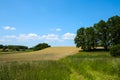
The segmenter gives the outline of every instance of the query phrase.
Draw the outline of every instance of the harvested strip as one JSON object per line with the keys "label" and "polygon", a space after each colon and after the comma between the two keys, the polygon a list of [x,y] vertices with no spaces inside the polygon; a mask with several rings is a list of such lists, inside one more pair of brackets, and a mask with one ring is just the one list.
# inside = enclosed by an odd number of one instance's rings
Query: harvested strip
{"label": "harvested strip", "polygon": [[0,61],[26,61],[41,60],[58,60],[69,55],[72,55],[78,52],[80,50],[78,48],[74,47],[50,47],[52,48],[48,48],[43,50],[31,52],[22,53],[18,54],[8,54],[0,55]]}

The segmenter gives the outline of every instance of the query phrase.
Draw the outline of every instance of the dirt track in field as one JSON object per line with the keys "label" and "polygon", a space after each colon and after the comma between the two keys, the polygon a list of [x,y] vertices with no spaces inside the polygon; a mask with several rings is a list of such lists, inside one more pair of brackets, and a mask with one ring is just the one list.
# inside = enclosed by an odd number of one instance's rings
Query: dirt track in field
{"label": "dirt track in field", "polygon": [[14,61],[30,61],[45,60],[58,60],[67,56],[72,55],[77,53],[80,49],[79,49],[75,47],[53,47],[49,48],[43,50],[31,52],[21,53],[16,54],[18,53],[14,54],[4,54],[0,55],[0,61],[3,61],[1,62],[6,61],[4,62],[8,61],[7,62],[11,61],[9,62]]}

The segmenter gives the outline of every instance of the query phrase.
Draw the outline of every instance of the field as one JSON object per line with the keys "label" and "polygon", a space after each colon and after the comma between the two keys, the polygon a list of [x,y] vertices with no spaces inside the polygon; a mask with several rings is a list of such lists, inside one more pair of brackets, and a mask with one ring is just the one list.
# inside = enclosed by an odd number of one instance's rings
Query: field
{"label": "field", "polygon": [[[120,80],[120,58],[115,58],[110,56],[109,53],[109,52],[102,51],[88,52],[83,52],[81,51],[76,54],[74,53],[79,49],[76,49],[72,47],[70,47],[67,50],[68,47],[64,48],[66,52],[64,54],[63,51],[63,47],[59,47],[59,49],[54,47],[53,49],[52,47],[52,51],[56,52],[56,53],[48,55],[50,52],[51,54],[51,49],[47,49],[48,51],[49,52],[40,51],[44,53],[39,53],[39,51],[38,52],[39,56],[41,54],[47,54],[46,56],[48,56],[52,58],[48,58],[48,57],[44,59],[45,56],[42,56],[43,57],[43,61],[40,56],[41,59],[35,59],[29,60],[31,57],[27,59],[21,60],[23,57],[20,60],[15,60],[20,58],[17,58],[11,61],[11,57],[6,59],[8,60],[3,60],[4,58],[0,59],[2,60],[0,65],[0,80]],[[28,58],[27,54],[37,54],[37,52],[31,52],[29,53],[24,53],[27,56],[23,56]],[[21,57],[24,54],[20,52],[19,56]],[[16,54],[9,54],[11,55],[15,55]],[[7,55],[6,57],[10,57]],[[18,55],[17,53],[16,57]],[[4,55],[0,55],[1,56],[3,56]],[[9,59],[10,61],[8,61]],[[70,50],[72,51],[69,51]],[[5,57],[5,54],[4,56]]]}
{"label": "field", "polygon": [[78,52],[80,50],[78,48],[72,47],[53,47],[45,49],[38,51],[30,52],[20,53],[16,54],[18,53],[10,54],[5,54],[5,53],[0,55],[0,61],[11,61],[9,62],[14,61],[28,61],[43,60],[57,60],[66,56],[74,54]]}

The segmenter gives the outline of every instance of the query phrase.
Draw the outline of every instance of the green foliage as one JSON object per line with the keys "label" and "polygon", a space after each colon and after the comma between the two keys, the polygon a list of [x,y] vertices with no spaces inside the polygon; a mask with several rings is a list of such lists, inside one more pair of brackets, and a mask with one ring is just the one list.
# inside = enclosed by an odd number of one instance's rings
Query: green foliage
{"label": "green foliage", "polygon": [[104,47],[105,50],[109,50],[110,46],[113,45],[111,46],[118,44],[120,44],[120,17],[118,16],[114,16],[112,17],[111,17],[108,19],[109,20],[105,22],[104,20],[101,20],[97,23],[93,25],[95,26],[86,28],[81,28],[77,30],[77,34],[74,40],[77,47],[80,47],[84,50],[90,51],[94,49],[95,47],[99,46]]}
{"label": "green foliage", "polygon": [[94,28],[92,27],[88,27],[90,28],[86,28],[84,33],[85,35],[85,46],[84,50],[89,51],[92,49],[94,49],[96,43],[95,36]]}
{"label": "green foliage", "polygon": [[81,28],[77,30],[77,34],[74,40],[76,45],[76,47],[81,47],[83,50],[85,46],[84,47],[85,43],[84,40],[85,42],[85,38],[84,34],[85,28]]}
{"label": "green foliage", "polygon": [[120,44],[112,46],[110,50],[110,54],[115,57],[120,57]]}
{"label": "green foliage", "polygon": [[105,49],[106,51],[108,49],[109,43],[109,35],[108,37],[109,33],[107,23],[103,20],[99,21],[96,25],[95,23],[94,26],[96,33],[97,37],[96,35],[97,39],[98,43],[99,41],[99,46],[103,46]]}
{"label": "green foliage", "polygon": [[109,26],[110,38],[111,44],[113,45],[120,44],[120,16],[114,16],[110,18],[109,18],[107,22],[107,26]]}
{"label": "green foliage", "polygon": [[77,34],[74,40],[76,45],[76,47],[80,47],[84,50],[86,51],[90,51],[92,48],[93,50],[96,45],[95,32],[93,27],[89,27],[89,28],[84,29],[86,28],[82,28],[78,29]]}
{"label": "green foliage", "polygon": [[34,51],[39,50],[41,50],[49,47],[51,46],[46,43],[41,43],[39,44],[34,47],[33,48]]}
{"label": "green foliage", "polygon": [[24,51],[29,48],[26,46],[14,45],[8,45],[8,47],[7,45],[8,49],[15,51],[22,51],[20,50]]}
{"label": "green foliage", "polygon": [[41,43],[31,48],[26,47],[28,46],[16,45],[0,45],[0,51],[4,53],[4,52],[7,53],[21,52],[23,51],[30,52],[34,50],[34,51],[39,50],[50,47],[51,46],[46,43]]}
{"label": "green foliage", "polygon": [[0,48],[1,50],[4,46],[0,44]]}
{"label": "green foliage", "polygon": [[3,52],[12,51],[24,51],[28,49],[28,47],[27,46],[15,45],[6,45],[1,48]]}

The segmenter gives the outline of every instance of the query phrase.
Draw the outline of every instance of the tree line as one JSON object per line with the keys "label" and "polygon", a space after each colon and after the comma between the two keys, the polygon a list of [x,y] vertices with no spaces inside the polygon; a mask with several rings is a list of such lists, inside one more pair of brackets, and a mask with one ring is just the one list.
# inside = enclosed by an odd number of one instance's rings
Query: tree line
{"label": "tree line", "polygon": [[85,28],[86,27],[81,27],[81,28],[77,30],[77,34],[75,38],[74,37],[74,41],[76,45],[76,47],[80,47],[84,50],[87,51],[85,50],[90,51],[96,49],[96,47],[101,46],[99,47],[104,47],[105,50],[109,50],[111,46],[113,46],[119,44],[120,44],[120,16],[117,15],[115,16],[110,17],[107,21],[101,20],[97,23],[96,22],[93,26]]}
{"label": "tree line", "polygon": [[23,51],[30,50],[34,51],[39,50],[50,47],[52,47],[46,43],[40,43],[35,46],[31,48],[28,48],[28,46],[16,45],[2,45],[1,43],[0,47],[0,51],[4,52],[13,51]]}
{"label": "tree line", "polygon": [[28,47],[27,46],[17,45],[0,45],[0,50],[1,48],[3,52],[12,51],[24,51],[28,49]]}

